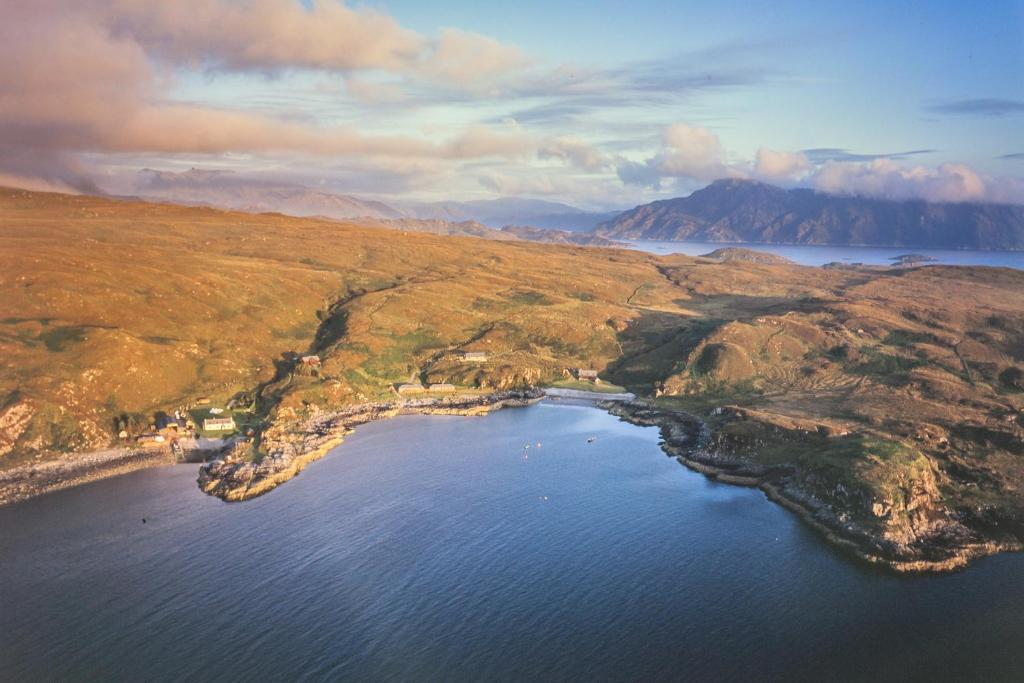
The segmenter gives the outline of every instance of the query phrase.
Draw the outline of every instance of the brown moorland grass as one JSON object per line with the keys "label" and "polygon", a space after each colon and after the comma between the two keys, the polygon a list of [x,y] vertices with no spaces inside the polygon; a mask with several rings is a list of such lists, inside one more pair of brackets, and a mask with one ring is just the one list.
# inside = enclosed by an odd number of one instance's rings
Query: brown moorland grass
{"label": "brown moorland grass", "polygon": [[[402,233],[340,222],[0,189],[0,469],[106,446],[115,441],[114,419],[128,414],[144,429],[152,415],[208,397],[218,406],[239,395],[255,406],[253,426],[307,413],[395,396],[395,384],[448,382],[474,391],[558,382],[568,367],[598,368],[606,381],[707,416],[732,456],[808,472],[807,489],[823,496],[848,495],[840,502],[887,533],[915,533],[944,517],[1020,535],[1024,495],[1024,393],[1018,380],[1024,367],[1024,272],[999,268],[819,268],[648,255],[633,251]],[[320,367],[305,372],[293,359],[306,353],[321,356]],[[468,350],[487,352],[486,362],[469,363],[460,354]],[[713,408],[730,405],[744,410],[712,414]]]}

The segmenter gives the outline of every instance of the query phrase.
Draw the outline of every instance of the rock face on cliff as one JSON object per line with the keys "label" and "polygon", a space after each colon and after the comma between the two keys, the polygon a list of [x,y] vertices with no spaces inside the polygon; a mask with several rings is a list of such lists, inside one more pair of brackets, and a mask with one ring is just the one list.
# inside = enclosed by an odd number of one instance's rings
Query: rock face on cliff
{"label": "rock face on cliff", "polygon": [[[722,482],[761,487],[769,497],[796,512],[838,546],[867,561],[902,572],[949,570],[963,567],[973,559],[1004,550],[1020,549],[1019,540],[1011,534],[983,533],[965,522],[961,514],[945,501],[940,488],[950,483],[933,461],[914,448],[857,434],[836,434],[821,424],[731,406],[716,409],[707,424],[688,414],[638,401],[606,405],[612,413],[631,423],[660,427],[663,449],[689,467]],[[850,459],[860,453],[857,477],[851,477],[837,461]],[[763,458],[767,451],[781,457]]]}
{"label": "rock face on cliff", "polygon": [[611,238],[790,244],[899,246],[964,249],[1024,249],[1024,206],[974,203],[930,203],[922,201],[896,201],[827,194],[808,189],[783,189],[755,181],[730,179],[719,180],[687,197],[658,201],[636,207],[596,227],[597,234]]}

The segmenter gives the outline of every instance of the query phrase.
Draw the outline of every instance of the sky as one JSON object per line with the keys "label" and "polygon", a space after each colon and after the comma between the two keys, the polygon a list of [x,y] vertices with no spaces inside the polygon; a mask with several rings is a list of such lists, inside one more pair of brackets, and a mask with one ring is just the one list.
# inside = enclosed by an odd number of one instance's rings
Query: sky
{"label": "sky", "polygon": [[520,196],[562,201],[589,209],[619,208],[690,192],[720,177],[750,178],[785,186],[886,198],[1024,203],[1024,2],[726,2],[430,2],[407,0],[354,4],[327,0],[0,0],[0,184],[83,191],[131,192],[143,167],[171,171],[211,169],[379,199],[427,201]]}

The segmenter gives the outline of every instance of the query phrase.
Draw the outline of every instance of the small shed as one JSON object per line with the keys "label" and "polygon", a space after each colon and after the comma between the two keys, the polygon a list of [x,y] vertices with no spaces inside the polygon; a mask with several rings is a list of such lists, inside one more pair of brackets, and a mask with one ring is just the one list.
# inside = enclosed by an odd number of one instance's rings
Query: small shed
{"label": "small shed", "polygon": [[470,362],[486,362],[488,359],[488,355],[486,352],[472,351],[465,351],[462,355],[463,360]]}
{"label": "small shed", "polygon": [[426,389],[423,385],[414,383],[399,384],[396,391],[401,395],[406,395],[423,393]]}
{"label": "small shed", "polygon": [[300,362],[303,366],[312,367],[319,367],[321,364],[321,358],[317,355],[308,355],[300,357]]}
{"label": "small shed", "polygon": [[592,369],[578,368],[576,370],[576,376],[578,380],[583,381],[591,382],[596,384],[600,382],[597,371]]}

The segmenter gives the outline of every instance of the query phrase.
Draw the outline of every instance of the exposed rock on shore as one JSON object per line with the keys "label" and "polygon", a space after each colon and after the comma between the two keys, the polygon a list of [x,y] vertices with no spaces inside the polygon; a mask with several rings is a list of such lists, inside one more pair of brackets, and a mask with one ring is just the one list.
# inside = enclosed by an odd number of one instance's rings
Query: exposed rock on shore
{"label": "exposed rock on shore", "polygon": [[227,501],[243,501],[267,492],[295,476],[311,462],[322,457],[341,442],[358,425],[409,413],[444,415],[482,415],[501,408],[525,406],[541,400],[543,393],[540,389],[499,391],[481,396],[418,399],[411,401],[360,404],[337,412],[321,413],[304,420],[279,422],[265,432],[255,458],[248,444],[239,444],[222,458],[211,461],[200,468],[198,483],[203,491]]}
{"label": "exposed rock on shore", "polygon": [[773,253],[738,247],[724,247],[702,255],[702,258],[714,259],[726,263],[746,262],[764,264],[783,264],[794,265],[793,261],[785,257]]}
{"label": "exposed rock on shore", "polygon": [[663,449],[688,467],[725,483],[760,487],[770,499],[792,510],[834,544],[868,562],[902,572],[958,570],[977,558],[1008,550],[1021,550],[1021,545],[1013,535],[990,528],[981,529],[963,514],[948,507],[940,494],[936,473],[930,467],[902,468],[895,485],[876,490],[854,490],[840,482],[829,481],[819,472],[812,472],[790,465],[774,465],[753,461],[738,443],[723,440],[721,435],[712,433],[702,420],[681,411],[662,410],[640,401],[603,404],[604,409],[630,423],[660,427]]}
{"label": "exposed rock on shore", "polygon": [[223,450],[230,449],[236,440],[229,439],[222,442],[210,440],[204,443],[191,439],[179,439],[177,453],[167,444],[156,447],[134,448],[111,448],[82,453],[70,454],[62,458],[0,471],[0,506],[13,503],[98,480],[121,475],[150,467],[171,465],[184,462],[201,462]]}
{"label": "exposed rock on shore", "polygon": [[172,464],[176,461],[169,449],[129,450],[116,448],[76,455],[65,459],[44,462],[37,465],[28,465],[0,472],[0,505],[10,504],[93,481],[130,472],[152,466]]}

